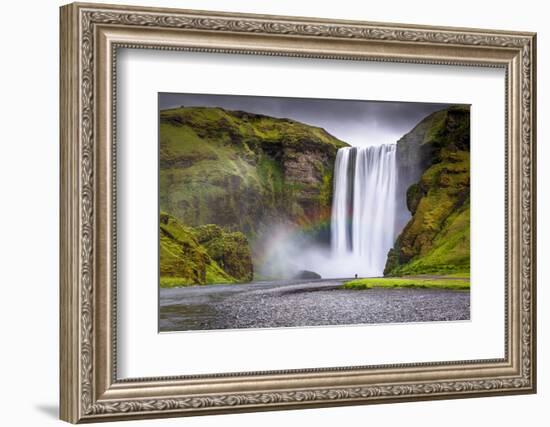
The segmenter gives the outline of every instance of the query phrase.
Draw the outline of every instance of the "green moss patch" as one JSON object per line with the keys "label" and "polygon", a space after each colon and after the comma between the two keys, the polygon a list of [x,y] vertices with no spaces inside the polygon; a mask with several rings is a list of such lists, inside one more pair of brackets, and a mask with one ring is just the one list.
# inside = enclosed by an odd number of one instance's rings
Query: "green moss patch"
{"label": "green moss patch", "polygon": [[248,241],[242,233],[234,232],[227,232],[218,226],[211,224],[196,228],[185,226],[172,216],[166,213],[162,212],[160,216],[160,240],[159,245],[160,261],[160,287],[169,287],[212,284],[224,284],[251,281],[253,277],[253,271],[251,255]]}
{"label": "green moss patch", "polygon": [[404,288],[437,289],[466,290],[470,290],[470,282],[469,278],[458,278],[454,276],[422,277],[408,277],[376,278],[358,279],[346,282],[343,287],[346,289],[360,290],[378,288]]}

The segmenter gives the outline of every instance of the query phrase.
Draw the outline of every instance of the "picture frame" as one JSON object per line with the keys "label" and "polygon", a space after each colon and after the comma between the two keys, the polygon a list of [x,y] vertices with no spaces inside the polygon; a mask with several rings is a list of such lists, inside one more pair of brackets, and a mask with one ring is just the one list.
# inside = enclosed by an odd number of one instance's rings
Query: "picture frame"
{"label": "picture frame", "polygon": [[[532,393],[536,392],[536,37],[535,33],[393,24],[136,7],[75,3],[60,8],[60,137],[61,141],[60,262],[60,418],[71,423],[289,409]],[[504,358],[453,361],[289,369],[248,372],[118,379],[117,343],[122,339],[117,332],[117,255],[117,161],[116,60],[119,49],[141,49],[264,56],[369,61],[387,63],[501,68],[505,73],[505,131],[505,213],[504,330]]]}

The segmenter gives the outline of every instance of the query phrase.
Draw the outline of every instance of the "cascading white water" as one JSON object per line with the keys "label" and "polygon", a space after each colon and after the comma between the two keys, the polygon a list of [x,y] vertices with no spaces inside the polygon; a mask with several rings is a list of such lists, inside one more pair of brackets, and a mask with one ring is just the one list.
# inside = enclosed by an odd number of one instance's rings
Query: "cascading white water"
{"label": "cascading white water", "polygon": [[396,144],[367,147],[348,147],[340,149],[337,153],[334,176],[334,189],[331,222],[331,242],[333,258],[342,260],[342,264],[348,265],[355,271],[349,271],[348,277],[357,274],[362,277],[382,275],[389,249],[393,246],[395,235],[396,185]]}

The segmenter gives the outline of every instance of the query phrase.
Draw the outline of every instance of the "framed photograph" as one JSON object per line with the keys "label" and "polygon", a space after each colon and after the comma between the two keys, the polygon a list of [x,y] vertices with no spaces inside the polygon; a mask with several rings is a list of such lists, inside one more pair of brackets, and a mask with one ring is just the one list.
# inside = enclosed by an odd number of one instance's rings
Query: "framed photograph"
{"label": "framed photograph", "polygon": [[536,390],[536,331],[535,34],[529,33],[88,4],[73,4],[61,7],[61,213],[60,354],[61,418],[72,423],[222,413],[530,393]]}

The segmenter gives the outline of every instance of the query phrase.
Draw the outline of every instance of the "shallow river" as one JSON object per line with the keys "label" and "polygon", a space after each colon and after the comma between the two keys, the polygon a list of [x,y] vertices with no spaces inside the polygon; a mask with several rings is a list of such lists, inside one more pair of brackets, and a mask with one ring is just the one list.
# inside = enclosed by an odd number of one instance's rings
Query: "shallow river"
{"label": "shallow river", "polygon": [[348,290],[340,289],[343,280],[332,280],[261,282],[249,284],[198,286],[160,290],[160,332],[193,330],[288,327],[406,322],[468,320],[470,316],[470,291],[419,289],[388,289]]}

